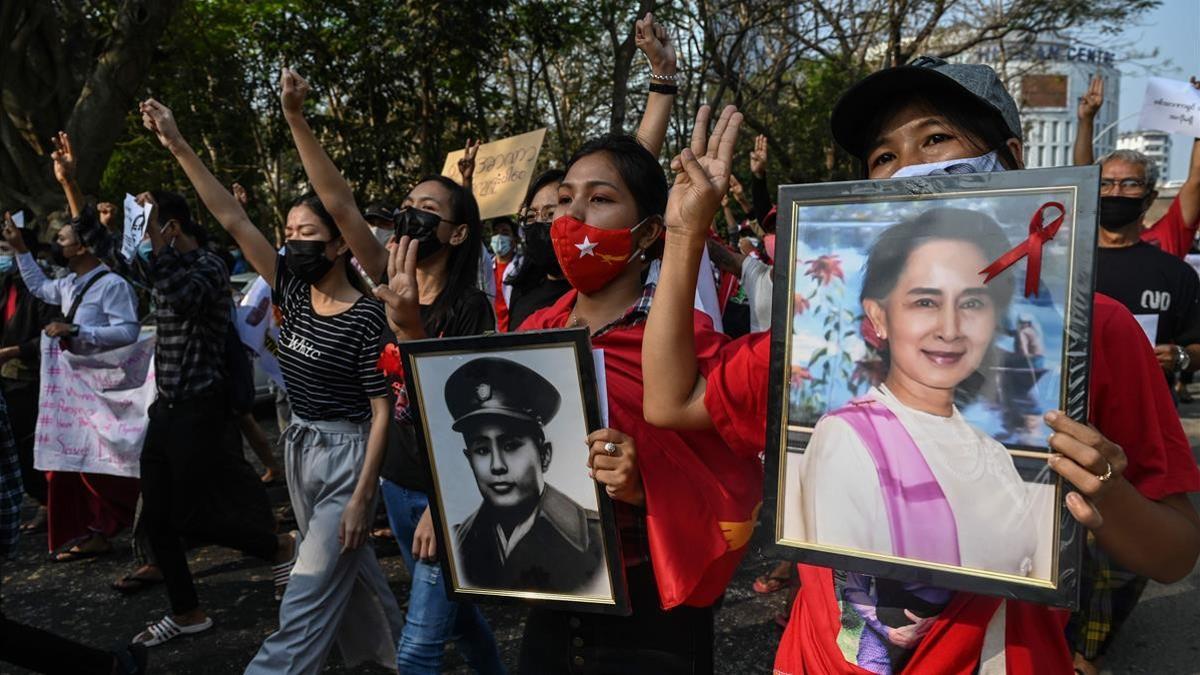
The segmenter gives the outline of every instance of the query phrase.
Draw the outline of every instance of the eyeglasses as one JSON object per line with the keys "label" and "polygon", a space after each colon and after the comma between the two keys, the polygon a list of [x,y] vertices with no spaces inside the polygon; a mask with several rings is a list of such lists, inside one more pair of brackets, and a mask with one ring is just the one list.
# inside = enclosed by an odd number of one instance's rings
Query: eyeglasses
{"label": "eyeglasses", "polygon": [[1100,188],[1101,192],[1110,192],[1114,187],[1118,187],[1118,192],[1124,194],[1140,194],[1146,189],[1146,182],[1142,180],[1131,178],[1117,180],[1117,179],[1102,178],[1100,182]]}
{"label": "eyeglasses", "polygon": [[527,224],[535,222],[551,222],[554,218],[555,205],[547,205],[538,210],[528,209],[522,216],[522,224]]}

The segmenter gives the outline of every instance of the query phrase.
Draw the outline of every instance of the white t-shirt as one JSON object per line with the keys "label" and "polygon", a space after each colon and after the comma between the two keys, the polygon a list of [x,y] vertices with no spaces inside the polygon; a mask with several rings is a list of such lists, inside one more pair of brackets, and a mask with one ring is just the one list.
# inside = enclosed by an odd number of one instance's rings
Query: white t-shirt
{"label": "white t-shirt", "polygon": [[[912,437],[941,488],[955,517],[962,567],[1048,579],[1052,557],[1053,484],[1026,483],[1018,473],[1005,446],[966,422],[957,409],[947,418],[906,408],[882,385],[869,394],[894,413]],[[806,538],[809,542],[889,555],[894,555],[885,505],[874,461],[851,426],[836,417],[824,417],[818,422],[803,457],[801,471],[801,499]]]}

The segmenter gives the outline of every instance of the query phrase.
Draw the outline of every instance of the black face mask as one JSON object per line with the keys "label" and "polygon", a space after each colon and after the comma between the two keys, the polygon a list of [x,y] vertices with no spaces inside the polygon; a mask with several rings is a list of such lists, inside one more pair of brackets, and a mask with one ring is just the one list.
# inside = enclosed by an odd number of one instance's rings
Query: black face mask
{"label": "black face mask", "polygon": [[1099,222],[1102,228],[1109,231],[1118,231],[1132,224],[1143,214],[1145,198],[1115,196],[1102,196],[1100,202],[1100,215]]}
{"label": "black face mask", "polygon": [[63,246],[56,241],[51,243],[50,248],[52,262],[59,267],[67,267],[69,260],[65,255]]}
{"label": "black face mask", "polygon": [[532,265],[542,269],[549,275],[557,277],[562,277],[561,267],[556,256],[550,236],[551,222],[533,222],[523,226],[523,234],[525,249],[525,255]]}
{"label": "black face mask", "polygon": [[446,245],[437,238],[437,229],[443,219],[434,213],[411,207],[405,207],[397,212],[395,219],[395,237],[398,241],[400,237],[407,236],[419,242],[418,249],[418,261],[424,260],[435,254]]}
{"label": "black face mask", "polygon": [[288,270],[299,279],[311,285],[318,282],[331,270],[335,262],[326,257],[325,251],[329,242],[313,240],[289,240],[285,242],[286,255],[284,257]]}

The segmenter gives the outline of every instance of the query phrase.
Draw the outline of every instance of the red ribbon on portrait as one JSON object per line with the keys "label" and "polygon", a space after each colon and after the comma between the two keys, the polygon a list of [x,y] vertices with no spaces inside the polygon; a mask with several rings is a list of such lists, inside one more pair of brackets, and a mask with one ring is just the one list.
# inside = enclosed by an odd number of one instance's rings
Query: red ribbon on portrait
{"label": "red ribbon on portrait", "polygon": [[[1024,293],[1025,297],[1036,296],[1040,281],[1040,273],[1043,245],[1054,237],[1064,220],[1066,214],[1065,207],[1060,202],[1047,202],[1036,210],[1030,222],[1028,238],[1023,242],[997,259],[979,273],[986,275],[984,283],[988,282],[1022,258],[1028,256]],[[1047,225],[1043,225],[1045,211],[1052,207],[1058,209],[1061,213]]]}

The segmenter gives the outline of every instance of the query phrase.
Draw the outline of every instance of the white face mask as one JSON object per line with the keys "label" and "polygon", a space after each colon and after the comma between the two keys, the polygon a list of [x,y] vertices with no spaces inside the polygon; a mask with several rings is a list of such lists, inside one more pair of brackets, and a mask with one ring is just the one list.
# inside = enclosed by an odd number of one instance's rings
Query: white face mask
{"label": "white face mask", "polygon": [[955,159],[929,163],[905,166],[895,172],[891,177],[896,178],[942,175],[958,175],[963,174],[1000,172],[1005,171],[1004,166],[999,162],[997,153],[993,151],[977,157]]}
{"label": "white face mask", "polygon": [[383,228],[372,225],[369,225],[369,228],[375,237],[381,244],[386,245],[392,238],[394,231],[393,229]]}

